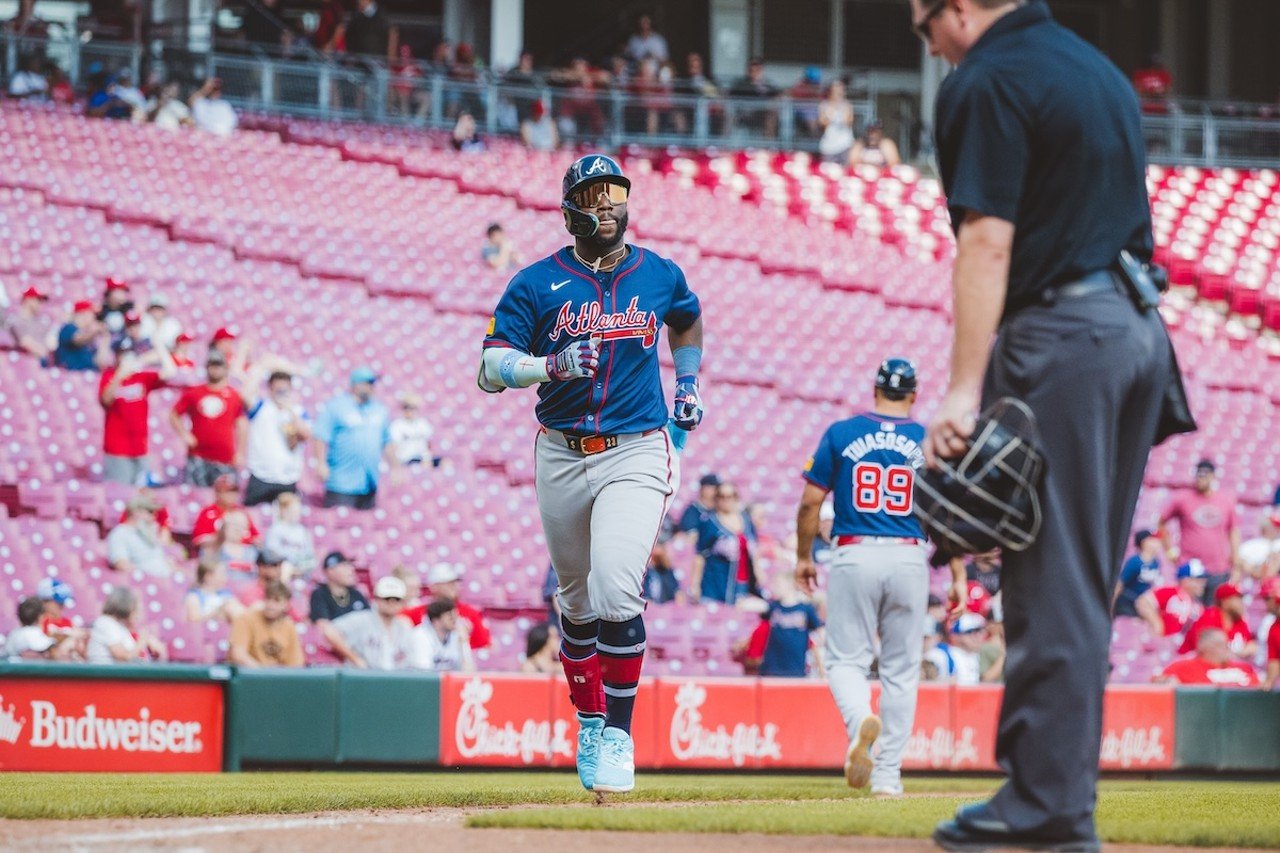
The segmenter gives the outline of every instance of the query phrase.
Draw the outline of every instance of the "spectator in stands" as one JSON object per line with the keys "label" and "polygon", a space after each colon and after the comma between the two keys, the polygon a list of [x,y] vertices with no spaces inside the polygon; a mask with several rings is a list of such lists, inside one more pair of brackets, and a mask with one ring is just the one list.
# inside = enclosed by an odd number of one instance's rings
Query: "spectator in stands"
{"label": "spectator in stands", "polygon": [[149,396],[153,391],[166,387],[176,371],[171,361],[162,350],[156,349],[140,353],[135,350],[135,339],[126,335],[116,342],[116,364],[104,370],[99,381],[99,402],[104,410],[103,477],[106,481],[135,486],[146,486],[150,478],[148,459],[149,431]]}
{"label": "spectator in stands", "polygon": [[1002,608],[997,597],[993,602],[990,618],[987,623],[986,637],[979,649],[979,670],[983,674],[983,682],[1002,682],[1007,651],[1005,641]]}
{"label": "spectator in stands", "polygon": [[459,618],[467,624],[467,632],[471,649],[476,650],[488,647],[491,641],[491,634],[481,611],[459,600],[462,585],[460,569],[444,562],[435,566],[429,571],[427,581],[433,601],[449,601],[455,603]]}
{"label": "spectator in stands", "polygon": [[994,596],[999,593],[1001,586],[1001,565],[999,548],[990,551],[975,555],[972,561],[965,566],[965,577],[967,581],[977,582],[989,596]]}
{"label": "spectator in stands", "polygon": [[55,63],[49,62],[46,68],[46,75],[50,85],[50,97],[54,104],[61,106],[70,106],[76,103],[77,99],[76,93],[65,71]]}
{"label": "spectator in stands", "polygon": [[0,340],[4,345],[24,352],[43,360],[49,357],[56,345],[52,321],[42,310],[49,297],[33,285],[22,292],[18,307],[0,318],[0,330],[5,334]]}
{"label": "spectator in stands", "polygon": [[1221,630],[1226,637],[1230,653],[1237,659],[1248,661],[1254,657],[1257,651],[1257,641],[1245,618],[1245,606],[1242,594],[1235,585],[1228,583],[1220,586],[1215,592],[1215,605],[1207,608],[1186,631],[1177,653],[1186,655],[1197,648],[1198,634],[1210,629]]}
{"label": "spectator in stands", "polygon": [[681,514],[677,529],[678,534],[688,535],[691,540],[696,540],[696,535],[699,528],[715,511],[716,493],[722,482],[716,473],[709,473],[702,476],[699,482],[699,489],[697,497],[685,508]]}
{"label": "spectator in stands", "polygon": [[[814,633],[822,628],[823,624],[813,604],[802,596],[790,573],[780,572],[773,581],[774,600],[770,603],[768,612],[769,634],[760,665],[759,675],[769,677],[802,678],[806,676],[808,652],[813,644],[811,638]],[[817,668],[821,672],[820,659]]]}
{"label": "spectator in stands", "polygon": [[397,59],[390,69],[393,76],[390,87],[392,109],[402,115],[416,115],[420,118],[425,118],[429,103],[427,90],[421,84],[422,70],[418,62],[414,59],[410,44],[401,43],[397,51]]}
{"label": "spectator in stands", "polygon": [[[135,496],[148,497],[159,506],[155,513],[155,518],[159,535],[159,539],[162,544],[167,546],[173,543],[171,520],[167,509],[149,486],[141,486],[136,490]],[[119,518],[118,523],[127,522],[129,513],[126,505]]]}
{"label": "spectator in stands", "polygon": [[1135,609],[1147,624],[1152,635],[1156,637],[1176,636],[1199,617],[1202,611],[1201,600],[1204,594],[1207,573],[1202,561],[1192,559],[1177,568],[1178,586],[1167,586],[1149,590],[1137,598]]}
{"label": "spectator in stands", "polygon": [[499,223],[491,223],[488,227],[486,233],[486,241],[481,251],[482,258],[488,266],[495,270],[504,271],[519,267],[521,263],[521,255],[505,231]]}
{"label": "spectator in stands", "polygon": [[[661,66],[656,60],[646,59],[639,64],[638,72],[627,88],[635,97],[633,103],[639,103],[639,112],[644,117],[643,125],[633,128],[655,136],[659,131],[664,118],[672,116],[671,81],[671,72],[665,65]],[[676,132],[683,133],[683,115],[673,114],[677,121]]]}
{"label": "spectator in stands", "polygon": [[122,279],[106,278],[101,306],[97,317],[105,326],[115,342],[125,332],[126,318],[131,315],[136,316],[135,307],[128,283]]}
{"label": "spectator in stands", "polygon": [[266,384],[266,394],[255,388],[246,403],[248,422],[246,458],[249,476],[244,499],[246,507],[273,501],[285,492],[296,492],[305,464],[305,444],[311,437],[310,425],[303,409],[294,397],[293,378],[287,373],[278,371],[271,374]]}
{"label": "spectator in stands", "polygon": [[125,521],[113,528],[106,538],[107,559],[111,568],[123,574],[137,571],[152,577],[168,578],[174,570],[166,552],[155,516],[161,505],[148,493],[139,493],[130,499],[126,507],[127,517]]}
{"label": "spectator in stands", "polygon": [[1158,682],[1182,685],[1202,685],[1220,687],[1254,688],[1259,686],[1259,680],[1256,673],[1250,665],[1232,658],[1225,633],[1221,629],[1211,628],[1200,632],[1197,639],[1195,655],[1169,664],[1154,680]]}
{"label": "spectator in stands", "polygon": [[114,96],[130,106],[130,118],[136,121],[145,116],[146,98],[136,84],[131,68],[125,66],[118,70],[112,79],[111,86]]}
{"label": "spectator in stands", "polygon": [[344,25],[346,49],[349,54],[381,59],[389,64],[393,62],[398,51],[399,37],[398,28],[393,25],[386,14],[374,0],[356,0],[356,10],[347,17]]}
{"label": "spectator in stands", "polygon": [[189,102],[195,127],[208,133],[222,137],[230,136],[238,128],[238,117],[233,106],[223,96],[222,82],[217,78],[211,78],[206,80],[200,88],[191,95]]}
{"label": "spectator in stands", "polygon": [[40,71],[41,60],[37,54],[27,54],[20,57],[18,61],[18,69],[9,80],[8,91],[9,96],[16,99],[23,99],[33,101],[46,100],[49,90],[49,81]]}
{"label": "spectator in stands", "polygon": [[738,490],[732,483],[724,482],[717,488],[715,512],[706,517],[699,526],[696,542],[696,552],[691,566],[690,600],[734,604],[740,597],[748,595],[760,596],[761,586],[755,554],[755,534],[741,508]]}
{"label": "spectator in stands", "polygon": [[469,637],[470,624],[466,619],[460,618],[456,602],[448,599],[436,599],[427,606],[426,617],[422,625],[413,630],[414,653],[412,667],[421,670],[441,672],[469,672],[475,669],[471,651],[473,647]]}
{"label": "spectator in stands", "polygon": [[936,650],[942,643],[942,621],[926,614],[922,635],[921,681],[935,682],[943,680],[943,674],[939,669],[938,664],[939,660],[949,665],[950,660],[949,653],[940,655]]}
{"label": "spectator in stands", "polygon": [[952,682],[962,686],[979,684],[986,680],[998,680],[1003,674],[1003,660],[998,673],[984,673],[981,669],[980,649],[986,638],[986,620],[976,613],[963,613],[949,625],[948,642],[938,643],[928,654],[928,660],[934,664],[939,675],[939,680]]}
{"label": "spectator in stands", "polygon": [[637,20],[637,30],[628,40],[625,50],[625,56],[631,62],[637,65],[648,59],[661,63],[667,62],[669,58],[667,40],[653,29],[651,16],[643,13]]}
{"label": "spectator in stands", "polygon": [[1131,78],[1135,91],[1142,102],[1143,112],[1154,113],[1165,113],[1168,109],[1168,100],[1172,93],[1173,83],[1172,73],[1163,65],[1159,55],[1154,54],[1149,57],[1145,66],[1135,70]]}
{"label": "spectator in stands", "polygon": [[425,464],[438,465],[438,458],[432,456],[430,442],[433,432],[431,424],[421,415],[422,401],[419,396],[411,392],[404,392],[399,397],[400,416],[392,421],[389,428],[393,451],[399,463],[403,466],[413,466]]}
{"label": "spectator in stands", "polygon": [[854,143],[854,114],[852,104],[848,101],[844,81],[835,79],[829,86],[825,97],[818,107],[817,123],[821,130],[821,136],[819,142],[819,152],[826,161],[844,164]]}
{"label": "spectator in stands", "polygon": [[[522,129],[522,137],[524,136],[523,125],[532,116],[535,104],[541,104],[539,119],[549,122],[554,129],[554,122],[547,113],[545,107],[536,91],[545,85],[544,76],[536,69],[533,54],[525,50],[520,55],[516,66],[506,71],[502,79],[505,85],[522,91],[509,97],[510,102],[516,111],[516,117]],[[525,144],[530,145],[529,139],[525,139]]]}
{"label": "spectator in stands", "polygon": [[[728,93],[733,97],[757,99],[775,99],[779,93],[777,89],[765,79],[763,60],[753,57],[748,64],[748,75],[735,83]],[[737,108],[738,126],[769,137],[776,137],[778,121],[777,110],[771,105],[763,107],[754,104],[749,106],[745,106]]]}
{"label": "spectator in stands", "polygon": [[284,492],[275,499],[275,519],[268,529],[264,541],[264,552],[273,552],[282,556],[295,571],[309,574],[317,564],[313,539],[310,529],[301,522],[302,502],[296,493]]}
{"label": "spectator in stands", "polygon": [[163,294],[153,293],[149,298],[147,308],[140,318],[140,332],[143,337],[165,350],[172,350],[182,329],[178,320],[168,313],[168,300]]}
{"label": "spectator in stands", "polygon": [[650,555],[642,584],[642,594],[645,599],[655,604],[683,601],[683,596],[680,587],[680,581],[672,561],[668,545],[674,534],[674,525],[668,517],[664,517]]}
{"label": "spectator in stands", "polygon": [[385,457],[393,467],[398,466],[391,444],[389,410],[372,395],[378,376],[370,367],[359,367],[350,374],[350,392],[331,399],[321,408],[314,431],[316,473],[325,483],[324,506],[348,506],[358,509],[372,509],[375,505],[380,476],[379,463]]}
{"label": "spectator in stands", "polygon": [[195,381],[187,381],[187,377],[196,369],[196,362],[190,358],[189,346],[194,340],[190,334],[183,332],[178,334],[169,353],[171,360],[182,379],[175,379],[175,384],[186,385],[195,383]]}
{"label": "spectator in stands", "polygon": [[451,135],[450,142],[455,151],[466,153],[472,153],[483,152],[487,147],[477,128],[474,118],[470,112],[464,110],[458,116]]}
{"label": "spectator in stands", "polygon": [[557,150],[560,145],[560,136],[555,122],[546,110],[542,100],[533,100],[526,117],[520,122],[520,135],[524,145],[532,150],[547,152]]}
{"label": "spectator in stands", "polygon": [[416,626],[421,622],[422,615],[415,618],[409,614],[410,609],[422,607],[421,614],[425,615],[425,608],[422,596],[422,580],[417,572],[402,564],[398,564],[391,570],[391,575],[401,580],[405,585],[405,595],[403,616]]}
{"label": "spectator in stands", "polygon": [[227,574],[223,563],[210,553],[202,556],[197,565],[195,585],[190,588],[184,598],[185,615],[188,622],[197,623],[213,620],[231,623],[244,609],[227,585]]}
{"label": "spectator in stands", "polygon": [[563,132],[593,137],[603,136],[605,121],[600,99],[600,76],[593,72],[585,58],[575,57],[567,69],[554,73],[549,81],[567,88],[567,93],[559,99],[560,109],[559,119],[564,127]]}
{"label": "spectator in stands", "polygon": [[820,104],[824,97],[820,69],[815,66],[809,66],[804,71],[800,80],[790,88],[788,94],[795,106],[795,116],[796,130],[808,138],[816,138],[821,134],[821,128],[819,120]]}
{"label": "spectator in stands", "polygon": [[896,143],[884,136],[882,123],[878,119],[867,122],[863,136],[855,142],[849,153],[849,166],[867,165],[885,168],[891,168],[900,165],[901,159]]}
{"label": "spectator in stands", "polygon": [[53,364],[66,370],[83,371],[97,370],[100,355],[102,361],[106,362],[109,337],[106,327],[97,319],[94,304],[86,299],[75,303],[70,320],[59,329]]}
{"label": "spectator in stands", "polygon": [[132,589],[117,585],[108,595],[103,605],[102,615],[95,619],[90,631],[87,662],[98,664],[130,663],[142,660],[167,660],[167,649],[163,643],[146,630],[137,624],[138,598]]}
{"label": "spectator in stands", "polygon": [[746,598],[738,607],[742,612],[757,615],[759,618],[747,639],[736,644],[732,651],[732,658],[743,666],[743,675],[750,676],[759,675],[765,651],[767,647],[771,631],[769,602],[756,598]]}
{"label": "spectator in stands", "polygon": [[284,556],[267,548],[263,548],[256,554],[256,575],[253,583],[243,584],[234,592],[239,603],[245,607],[259,606],[263,600],[266,589],[272,582],[286,583],[285,564]]}
{"label": "spectator in stands", "polygon": [[1273,690],[1280,681],[1280,581],[1274,580],[1263,590],[1270,624],[1265,631],[1265,673],[1264,688],[1268,691]]}
{"label": "spectator in stands", "polygon": [[1246,541],[1241,544],[1238,552],[1243,572],[1251,577],[1259,580],[1280,575],[1280,507],[1273,507],[1260,521],[1259,536]]}
{"label": "spectator in stands", "polygon": [[258,551],[250,534],[251,522],[247,512],[239,508],[226,510],[212,540],[201,549],[201,556],[216,559],[225,571],[232,584],[237,587],[245,585],[253,580]]}
{"label": "spectator in stands", "polygon": [[148,121],[165,131],[176,131],[194,126],[194,121],[190,107],[180,96],[180,88],[177,82],[170,81],[161,87],[155,98],[148,102],[146,113]]}
{"label": "spectator in stands", "polygon": [[120,97],[112,77],[95,62],[98,70],[94,71],[92,65],[88,76],[90,93],[86,105],[86,116],[94,118],[102,118],[114,120],[126,120],[132,117],[133,107]]}
{"label": "spectator in stands", "polygon": [[1115,616],[1137,617],[1136,601],[1162,579],[1160,556],[1162,549],[1160,538],[1152,531],[1143,529],[1134,534],[1134,545],[1138,552],[1128,558],[1123,565],[1113,596]]}
{"label": "spectator in stands", "polygon": [[65,608],[74,598],[72,588],[64,581],[54,578],[46,577],[41,579],[37,585],[36,595],[42,601],[41,629],[57,642],[68,641],[71,646],[71,655],[73,659],[84,660],[89,632],[85,629],[76,626],[72,620],[65,615]]}
{"label": "spectator in stands", "polygon": [[526,647],[520,671],[526,673],[562,674],[563,668],[559,655],[561,640],[559,633],[555,626],[548,623],[539,623],[531,627],[526,636]]}
{"label": "spectator in stands", "polygon": [[322,0],[319,7],[317,27],[312,35],[312,42],[314,47],[324,53],[345,53],[345,27],[346,10],[341,0]]}
{"label": "spectator in stands", "polygon": [[[60,646],[40,628],[39,622],[43,607],[41,600],[33,595],[20,600],[16,611],[20,627],[14,630],[7,636],[4,646],[4,657],[13,661],[30,660],[49,660],[54,658],[55,647]],[[65,659],[67,654],[65,650],[61,656]]]}
{"label": "spectator in stands", "polygon": [[170,412],[170,424],[188,449],[184,480],[191,485],[209,488],[223,474],[235,474],[242,463],[248,429],[248,421],[243,400],[239,393],[230,386],[228,364],[221,352],[214,350],[209,352],[206,365],[206,380],[204,384],[185,389]]}
{"label": "spectator in stands", "polygon": [[311,594],[309,617],[314,624],[321,627],[333,620],[348,613],[367,610],[370,604],[362,592],[355,586],[355,569],[349,558],[337,550],[326,555],[322,564],[324,582],[316,587]]}
{"label": "spectator in stands", "polygon": [[[676,94],[688,98],[697,98],[712,99],[712,103],[707,104],[709,132],[716,134],[722,133],[723,117],[723,107],[719,100],[722,94],[719,85],[706,73],[702,56],[697,53],[689,53],[686,59],[685,77],[675,80],[673,90]],[[686,127],[692,127],[696,118],[696,111],[693,105],[686,104],[681,110]]]}
{"label": "spectator in stands", "polygon": [[326,638],[339,657],[355,667],[382,670],[393,670],[416,667],[414,627],[401,615],[405,593],[404,584],[396,577],[386,576],[379,579],[374,588],[374,607],[343,614],[329,621],[317,622]]}
{"label": "spectator in stands", "polygon": [[[218,531],[222,525],[225,514],[234,510],[243,509],[240,499],[238,475],[233,473],[220,476],[213,482],[214,501],[199,512],[193,525],[191,544],[198,549],[213,542]],[[260,541],[261,535],[249,517],[249,526],[243,540],[245,544],[254,544]]]}
{"label": "spectator in stands", "polygon": [[247,610],[237,616],[232,623],[229,640],[228,662],[242,668],[287,666],[298,667],[305,665],[305,659],[295,623],[289,613],[290,591],[284,584],[278,581],[272,581],[265,585],[261,606]]}
{"label": "spectator in stands", "polygon": [[[1208,458],[1199,460],[1195,469],[1194,489],[1176,493],[1161,514],[1159,532],[1167,546],[1170,560],[1190,561],[1197,560],[1204,564],[1208,577],[1204,590],[1204,604],[1210,604],[1216,588],[1227,581],[1237,585],[1240,579],[1238,554],[1240,538],[1236,517],[1236,498],[1235,493],[1217,488],[1216,465]],[[1170,521],[1177,521],[1178,535],[1175,547],[1169,528]]]}

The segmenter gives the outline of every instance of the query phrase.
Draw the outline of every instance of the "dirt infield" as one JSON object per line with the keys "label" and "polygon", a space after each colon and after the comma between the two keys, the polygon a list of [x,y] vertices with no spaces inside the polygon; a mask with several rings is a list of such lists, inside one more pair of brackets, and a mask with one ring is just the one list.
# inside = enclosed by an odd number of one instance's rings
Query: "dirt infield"
{"label": "dirt infield", "polygon": [[[495,829],[474,829],[464,826],[467,816],[489,809],[436,809],[329,812],[299,815],[271,815],[193,819],[187,818],[119,819],[64,821],[6,821],[0,824],[0,847],[6,850],[98,851],[170,850],[251,853],[258,851],[303,850],[309,853],[391,851],[419,848],[474,853],[508,853],[512,850],[564,853],[654,853],[705,853],[709,850],[733,849],[737,853],[772,853],[783,846],[790,851],[841,851],[856,850],[931,851],[937,848],[922,840],[820,836],[781,837],[756,834],[695,834]],[[1108,845],[1107,850],[1161,853],[1180,848]]]}

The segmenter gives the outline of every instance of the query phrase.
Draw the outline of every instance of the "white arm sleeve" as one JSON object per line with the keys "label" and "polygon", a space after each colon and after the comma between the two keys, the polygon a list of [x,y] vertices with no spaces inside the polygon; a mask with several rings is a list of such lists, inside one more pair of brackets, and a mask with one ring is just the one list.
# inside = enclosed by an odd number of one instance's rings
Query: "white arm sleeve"
{"label": "white arm sleeve", "polygon": [[500,392],[506,388],[523,388],[548,381],[547,360],[541,357],[535,357],[510,348],[493,347],[485,349],[478,378],[478,384],[481,389],[490,393]]}

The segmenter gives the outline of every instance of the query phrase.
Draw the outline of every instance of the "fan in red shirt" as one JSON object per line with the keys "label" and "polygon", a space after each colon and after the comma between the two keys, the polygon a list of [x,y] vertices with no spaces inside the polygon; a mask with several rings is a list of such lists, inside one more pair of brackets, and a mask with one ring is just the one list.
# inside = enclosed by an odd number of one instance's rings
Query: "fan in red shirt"
{"label": "fan in red shirt", "polygon": [[[165,387],[174,370],[158,350],[139,352],[140,344],[134,337],[125,334],[115,343],[116,363],[102,372],[99,384],[99,399],[104,411],[104,444],[103,477],[108,481],[131,485],[145,485],[147,478],[149,396],[152,391]],[[137,316],[129,314],[126,323]]]}
{"label": "fan in red shirt", "polygon": [[1198,635],[1206,629],[1222,630],[1226,636],[1231,653],[1237,658],[1248,660],[1256,654],[1257,646],[1254,635],[1244,619],[1245,609],[1242,593],[1232,584],[1228,583],[1219,587],[1215,592],[1216,605],[1206,609],[1187,631],[1178,653],[1187,654],[1197,647]]}
{"label": "fan in red shirt", "polygon": [[[471,649],[480,649],[488,647],[491,641],[491,635],[481,611],[457,600],[461,587],[461,572],[447,564],[440,564],[433,567],[428,574],[428,583],[433,600],[442,599],[453,601],[459,617],[469,622],[471,627],[470,638]],[[422,603],[416,606],[405,608],[401,613],[415,625],[420,625],[425,617],[427,603]]]}
{"label": "fan in red shirt", "polygon": [[1208,685],[1220,687],[1256,688],[1260,683],[1256,673],[1248,663],[1232,660],[1225,633],[1220,629],[1208,628],[1199,632],[1196,655],[1170,663],[1156,679],[1161,682],[1185,685]]}
{"label": "fan in red shirt", "polygon": [[1134,71],[1131,80],[1145,112],[1152,113],[1166,113],[1168,108],[1166,102],[1171,93],[1173,80],[1171,72],[1161,64],[1160,57],[1152,55],[1149,59],[1147,65]]}
{"label": "fan in red shirt", "polygon": [[1135,609],[1147,624],[1153,636],[1172,636],[1180,633],[1200,616],[1202,609],[1200,602],[1206,582],[1207,572],[1200,560],[1191,560],[1179,566],[1177,571],[1178,585],[1151,589],[1141,595],[1135,603]]}
{"label": "fan in red shirt", "polygon": [[1261,594],[1265,599],[1267,610],[1272,621],[1266,632],[1265,648],[1266,652],[1266,672],[1263,685],[1264,689],[1270,691],[1280,682],[1280,576],[1273,576],[1263,583]]}
{"label": "fan in red shirt", "polygon": [[170,413],[170,422],[189,450],[185,479],[189,484],[208,487],[222,474],[234,473],[241,463],[248,429],[248,418],[240,393],[230,386],[227,361],[219,350],[209,352],[206,368],[207,383],[184,390]]}
{"label": "fan in red shirt", "polygon": [[[240,501],[239,480],[236,474],[223,474],[214,483],[214,503],[203,508],[197,516],[192,529],[192,545],[197,548],[213,541],[226,512],[235,509],[244,509]],[[243,544],[256,544],[261,536],[250,515],[246,512],[248,520],[248,531],[243,540]]]}

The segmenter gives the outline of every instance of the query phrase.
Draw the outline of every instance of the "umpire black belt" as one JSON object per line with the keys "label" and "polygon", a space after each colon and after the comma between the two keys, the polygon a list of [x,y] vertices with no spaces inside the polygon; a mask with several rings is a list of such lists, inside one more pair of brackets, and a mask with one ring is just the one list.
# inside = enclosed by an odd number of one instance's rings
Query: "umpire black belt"
{"label": "umpire black belt", "polygon": [[1054,287],[1047,288],[1037,293],[1031,294],[1017,301],[1006,313],[1006,319],[1026,308],[1039,305],[1050,306],[1059,302],[1072,300],[1101,293],[1113,292],[1124,295],[1125,291],[1117,273],[1110,270],[1099,270],[1074,281]]}

